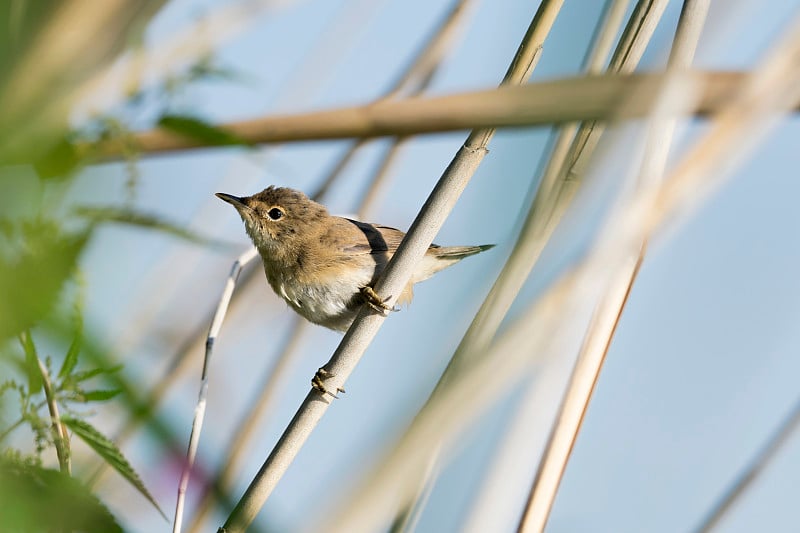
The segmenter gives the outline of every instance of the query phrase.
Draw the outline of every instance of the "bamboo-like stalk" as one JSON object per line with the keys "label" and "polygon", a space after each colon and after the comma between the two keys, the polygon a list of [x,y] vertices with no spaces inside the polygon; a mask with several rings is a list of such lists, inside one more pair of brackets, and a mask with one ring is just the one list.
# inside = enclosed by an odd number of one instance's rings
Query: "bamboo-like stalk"
{"label": "bamboo-like stalk", "polygon": [[[427,406],[387,457],[335,513],[325,515],[325,531],[370,532],[377,526],[374,516],[379,516],[407,491],[415,487],[406,482],[410,472],[424,467],[427,446],[445,436],[450,442],[495,399],[521,381],[530,379],[533,365],[555,355],[561,329],[577,302],[607,285],[606,273],[611,274],[640,243],[667,224],[674,225],[724,182],[730,172],[768,133],[778,117],[791,109],[800,95],[797,72],[800,61],[800,19],[788,29],[789,38],[775,48],[750,77],[740,93],[721,111],[709,129],[662,183],[640,188],[615,210],[592,248],[574,267],[569,269],[486,351],[461,373]],[[692,109],[688,106],[671,110],[665,117]],[[682,93],[692,88],[678,81]]]}
{"label": "bamboo-like stalk", "polygon": [[[646,114],[653,99],[644,98],[631,105],[625,99],[632,93],[646,94],[655,91],[661,84],[662,74],[637,74],[580,77],[430,98],[411,98],[400,101],[380,101],[368,105],[293,115],[275,116],[219,125],[224,129],[246,142],[255,144],[388,136],[403,136],[478,128],[516,127],[561,124],[583,120],[606,121],[616,118],[638,118]],[[744,73],[696,71],[684,73],[703,87],[694,113],[705,115],[718,111],[737,90],[745,77]],[[207,142],[161,129],[134,134],[133,139],[143,156],[161,153],[210,147]],[[81,151],[104,160],[120,157],[119,147],[109,143],[93,147],[79,145]]]}
{"label": "bamboo-like stalk", "polygon": [[[464,353],[480,353],[479,346],[488,346],[541,253],[553,230],[571,200],[571,196],[560,197],[560,192],[563,188],[563,168],[578,127],[575,123],[560,127],[551,148],[551,156],[539,181],[535,197],[510,256],[463,337],[437,384],[428,401],[444,386],[461,365],[469,363],[463,359]],[[584,70],[592,75],[601,71],[623,19],[627,1],[617,1],[612,5],[606,5],[606,14],[602,16],[585,61]],[[650,35],[640,35],[639,39],[627,41],[626,46],[639,46],[638,40],[648,41]],[[619,45],[615,55],[627,54],[629,50]],[[441,450],[438,446],[433,446],[432,454],[438,456]],[[430,484],[432,480],[425,479],[421,483]],[[633,34],[628,26],[626,34]],[[413,509],[419,510],[421,506],[415,505]]]}
{"label": "bamboo-like stalk", "polygon": [[[479,310],[437,386],[441,387],[458,367],[466,362],[460,360],[466,346],[486,346],[492,340],[523,284],[530,274],[566,209],[570,205],[576,186],[566,189],[567,159],[573,148],[580,127],[576,124],[568,124],[557,130],[548,161],[540,179],[536,193],[512,252],[485,301]],[[629,4],[629,0],[614,0],[609,2],[584,60],[584,71],[590,75],[601,72],[606,63]],[[471,531],[479,531],[491,521],[495,523],[499,511],[496,504],[502,501],[503,508],[516,519],[518,509],[511,509],[505,490],[498,489],[508,483],[508,479],[498,480],[486,479],[481,494],[475,498],[474,505],[464,525]],[[652,33],[639,33],[638,38],[621,41],[616,49],[615,57],[630,56],[629,49],[633,47],[642,48],[649,42]],[[508,469],[519,470],[520,466],[514,456],[498,453],[489,477]],[[528,426],[531,420],[521,414],[540,411],[520,408],[517,420],[520,425]],[[631,26],[638,25],[635,12],[628,23],[625,34],[632,35]],[[540,401],[540,395],[531,393],[526,397],[531,401]],[[507,433],[511,439],[516,433],[512,427]],[[590,152],[581,152],[587,158]]]}
{"label": "bamboo-like stalk", "polygon": [[[494,131],[474,130],[445,171],[375,286],[377,295],[389,295],[386,303],[391,307],[407,283],[416,264],[422,257],[487,151],[485,147]],[[263,466],[222,528],[227,533],[242,531],[248,527],[301,447],[329,406],[329,399],[317,390],[312,389]],[[332,377],[325,384],[333,390],[342,387],[368,345],[377,332],[385,317],[364,306],[325,368]],[[503,80],[504,84],[521,83],[528,78],[539,54],[543,42],[561,5],[561,0],[543,0]]]}
{"label": "bamboo-like stalk", "polygon": [[[432,394],[432,399],[468,361],[465,354],[479,354],[491,341],[521,288],[536,263],[559,220],[570,203],[579,183],[577,179],[567,180],[568,170],[578,158],[590,156],[591,150],[585,150],[589,136],[598,137],[603,130],[592,123],[587,123],[578,127],[570,123],[560,130],[531,207],[510,256],[455,352]],[[638,4],[627,25],[608,67],[613,73],[623,69],[632,70],[639,60],[663,11],[664,4],[653,6],[653,2],[642,0]],[[584,69],[591,74],[599,72],[607,60],[608,51],[624,16],[626,2],[616,2],[597,35],[596,44],[587,55]]]}
{"label": "bamboo-like stalk", "polygon": [[54,443],[61,473],[71,474],[70,444],[65,428],[61,421],[58,407],[49,374],[46,367],[41,360],[37,358],[39,368],[42,380],[46,401],[50,416]]}
{"label": "bamboo-like stalk", "polygon": [[800,425],[800,402],[799,400],[770,436],[764,445],[752,458],[703,518],[701,524],[691,531],[698,533],[707,533],[715,529],[728,511],[730,511],[774,458],[789,441]]}
{"label": "bamboo-like stalk", "polygon": [[189,441],[186,460],[183,469],[178,488],[172,533],[179,533],[182,529],[183,512],[186,493],[192,468],[193,468],[204,418],[207,401],[208,383],[208,369],[215,341],[221,329],[228,307],[231,298],[242,267],[258,256],[256,249],[252,248],[242,254],[234,263],[222,293],[214,318],[211,323],[206,343],[205,354],[201,377],[201,384]]}
{"label": "bamboo-like stalk", "polygon": [[[567,463],[621,314],[644,257],[646,243],[642,243],[622,265],[620,271],[599,303],[586,335],[564,395],[564,399],[532,485],[527,504],[517,531],[528,533],[542,532],[546,524]],[[709,6],[709,0],[685,0],[679,21],[667,69],[686,69],[690,68]],[[654,117],[649,127],[637,187],[649,187],[660,179],[664,171],[676,123],[675,119]]]}
{"label": "bamboo-like stalk", "polygon": [[[614,55],[611,59],[607,71],[614,73],[632,73],[638,64],[654,31],[660,20],[669,0],[639,0],[627,24]],[[584,174],[580,169],[579,163],[583,162],[585,166],[598,141],[603,129],[603,125],[596,122],[585,122],[580,128],[572,145],[570,153],[567,157],[567,167],[563,169],[561,179],[578,179]]]}

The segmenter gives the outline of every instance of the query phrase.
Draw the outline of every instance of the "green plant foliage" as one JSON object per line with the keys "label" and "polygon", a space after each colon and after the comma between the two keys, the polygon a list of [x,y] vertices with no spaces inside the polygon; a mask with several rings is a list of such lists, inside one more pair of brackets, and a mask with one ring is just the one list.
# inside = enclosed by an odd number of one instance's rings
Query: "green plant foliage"
{"label": "green plant foliage", "polygon": [[25,355],[25,369],[28,379],[28,389],[31,395],[37,393],[42,389],[43,383],[38,357],[30,331],[25,331],[21,338],[21,343],[23,347]]}
{"label": "green plant foliage", "polygon": [[71,233],[62,232],[54,221],[39,221],[14,224],[7,221],[2,225],[6,230],[0,238],[0,292],[3,296],[0,300],[0,341],[19,334],[34,325],[54,307],[64,284],[75,270],[77,260],[89,237],[90,231]]}
{"label": "green plant foliage", "polygon": [[93,226],[103,223],[115,223],[133,226],[145,229],[157,231],[192,243],[206,246],[229,247],[233,245],[210,239],[188,229],[184,226],[165,220],[158,216],[125,208],[78,206],[73,211],[76,215],[89,221]]}
{"label": "green plant foliage", "polygon": [[82,332],[80,326],[76,329],[76,333],[71,343],[58,374],[59,379],[67,376],[71,375],[77,364],[82,342]]}
{"label": "green plant foliage", "polygon": [[68,138],[63,138],[52,146],[49,150],[39,157],[34,163],[34,167],[41,178],[62,178],[67,177],[79,167],[81,163],[81,158],[75,145]]}
{"label": "green plant foliage", "polygon": [[63,532],[111,533],[124,531],[107,508],[79,481],[59,471],[41,467],[34,461],[25,461],[18,454],[6,453],[0,459],[0,528],[4,531],[19,533]]}
{"label": "green plant foliage", "polygon": [[220,146],[234,145],[251,147],[251,144],[232,133],[224,129],[195,117],[184,115],[176,115],[172,114],[162,116],[157,125],[182,136],[200,141],[205,144]]}
{"label": "green plant foliage", "polygon": [[62,422],[95,451],[112,467],[118,472],[155,506],[166,520],[166,517],[138,475],[113,442],[85,421],[73,418],[62,418]]}

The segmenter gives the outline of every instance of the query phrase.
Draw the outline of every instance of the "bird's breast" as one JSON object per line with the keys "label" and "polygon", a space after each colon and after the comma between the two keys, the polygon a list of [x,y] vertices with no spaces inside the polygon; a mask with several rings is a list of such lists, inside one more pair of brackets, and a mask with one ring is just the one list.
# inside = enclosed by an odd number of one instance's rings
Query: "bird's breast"
{"label": "bird's breast", "polygon": [[372,272],[357,270],[336,271],[332,269],[323,270],[313,276],[299,276],[294,273],[284,272],[264,266],[269,283],[277,295],[287,302],[294,310],[311,322],[335,329],[346,329],[357,306],[354,297],[360,292],[360,288],[371,282]]}

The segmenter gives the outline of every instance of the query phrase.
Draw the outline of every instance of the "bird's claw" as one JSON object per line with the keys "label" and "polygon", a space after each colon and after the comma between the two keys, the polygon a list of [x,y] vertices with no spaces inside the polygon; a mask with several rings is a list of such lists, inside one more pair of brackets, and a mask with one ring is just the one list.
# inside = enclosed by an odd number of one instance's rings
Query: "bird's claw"
{"label": "bird's claw", "polygon": [[360,291],[364,299],[365,303],[377,312],[385,316],[386,316],[388,312],[395,312],[399,311],[399,308],[390,306],[385,303],[391,299],[391,295],[382,300],[371,286],[363,286]]}
{"label": "bird's claw", "polygon": [[325,386],[324,381],[334,376],[322,366],[315,374],[311,381],[312,387],[324,395],[328,395],[339,400],[339,396],[335,393],[345,393],[345,389],[342,387],[337,387],[336,392],[332,392]]}

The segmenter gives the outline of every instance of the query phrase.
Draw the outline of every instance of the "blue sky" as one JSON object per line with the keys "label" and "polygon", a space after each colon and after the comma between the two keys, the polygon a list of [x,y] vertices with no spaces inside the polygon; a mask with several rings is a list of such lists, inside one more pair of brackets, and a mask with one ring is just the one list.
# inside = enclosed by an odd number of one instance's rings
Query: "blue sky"
{"label": "blue sky", "polygon": [[[626,309],[555,504],[548,531],[681,531],[691,529],[796,401],[800,307],[797,183],[799,121],[787,119],[717,194],[679,228],[654,241]],[[348,384],[346,400],[335,402],[263,510],[264,523],[295,531],[312,514],[329,506],[331,489],[343,492],[357,480],[360,466],[373,459],[376,444],[391,442],[424,401],[509,252],[547,137],[547,129],[499,131],[485,160],[437,238],[439,244],[498,243],[494,251],[464,261],[416,288],[414,304],[388,320]],[[449,1],[294,1],[253,20],[250,28],[219,49],[219,62],[245,73],[245,81],[204,83],[188,92],[180,105],[209,119],[221,121],[365,102],[382,94],[448,8]],[[89,321],[117,346],[130,374],[152,382],[164,367],[176,342],[205,318],[239,249],[209,251],[129,229],[107,228],[85,256]],[[218,238],[248,245],[240,220],[214,193],[250,194],[272,183],[311,191],[347,142],[314,142],[270,149],[261,157],[236,150],[214,150],[142,160],[136,205]],[[212,370],[209,410],[200,450],[200,464],[210,468],[222,456],[234,421],[259,388],[261,376],[284,337],[292,313],[263,283],[253,287],[225,324]],[[494,86],[500,80],[534,12],[536,2],[497,0],[477,2],[460,42],[435,79],[431,92],[439,94]],[[800,5],[792,0],[713,2],[696,62],[702,68],[741,69],[754,65]],[[517,396],[513,395],[478,422],[435,488],[417,531],[453,531],[474,494]],[[406,148],[368,219],[406,229],[465,135],[456,133],[414,139]],[[721,531],[791,531],[798,521],[793,488],[800,472],[796,437],[721,527]],[[311,326],[271,416],[262,423],[237,486],[242,492],[306,393],[309,379],[335,348],[340,335]],[[602,1],[566,1],[533,79],[545,79],[576,74]],[[139,436],[125,450],[166,509],[172,509],[176,479],[165,467],[170,458],[145,436]],[[361,154],[326,201],[333,212],[348,213],[386,143],[378,140]],[[125,171],[121,164],[87,169],[73,193],[85,200],[106,203],[125,199]],[[146,45],[153,48],[193,18],[219,7],[219,2],[174,0],[147,31]],[[164,522],[125,487],[107,484],[109,502],[131,531],[161,530]],[[168,396],[163,410],[188,437],[202,354],[198,347],[195,367]],[[581,244],[577,237],[550,246],[512,312],[527,303]],[[665,58],[681,5],[671,2],[641,68],[657,68]],[[99,425],[116,428],[114,416],[101,412]],[[541,438],[541,428],[532,428],[531,441]],[[573,213],[572,224],[587,222]]]}

